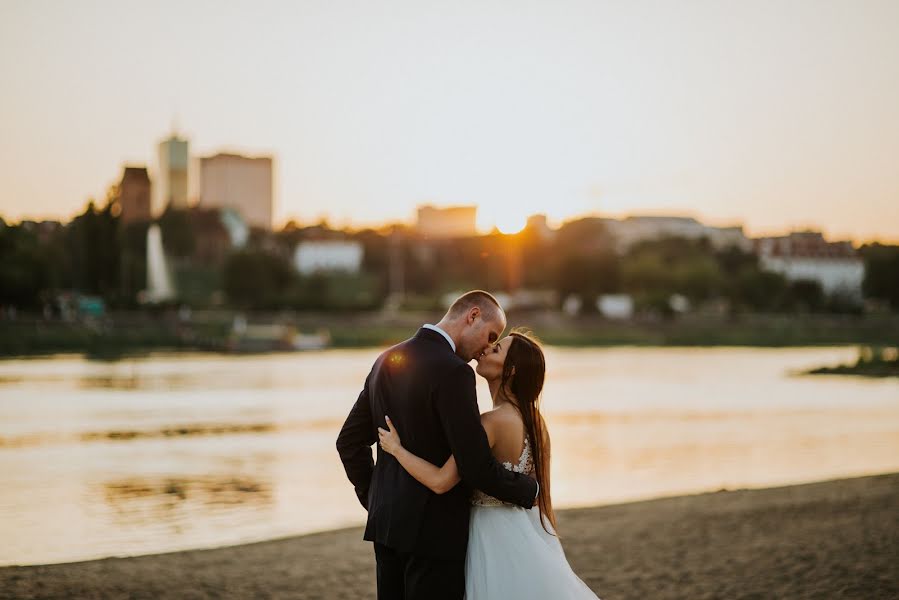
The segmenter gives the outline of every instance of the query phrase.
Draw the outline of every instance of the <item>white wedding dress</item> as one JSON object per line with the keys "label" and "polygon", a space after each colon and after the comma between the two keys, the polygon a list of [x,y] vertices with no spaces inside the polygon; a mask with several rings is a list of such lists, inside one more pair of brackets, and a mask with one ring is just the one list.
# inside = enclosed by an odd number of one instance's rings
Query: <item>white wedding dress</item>
{"label": "white wedding dress", "polygon": [[[506,503],[476,490],[473,496],[465,570],[466,600],[533,600],[594,599],[598,598],[571,569],[558,538],[545,530],[541,522],[538,505],[528,509]],[[517,465],[508,462],[504,463],[505,469],[530,475],[535,471],[527,437]],[[552,526],[546,518],[546,525],[552,532]]]}

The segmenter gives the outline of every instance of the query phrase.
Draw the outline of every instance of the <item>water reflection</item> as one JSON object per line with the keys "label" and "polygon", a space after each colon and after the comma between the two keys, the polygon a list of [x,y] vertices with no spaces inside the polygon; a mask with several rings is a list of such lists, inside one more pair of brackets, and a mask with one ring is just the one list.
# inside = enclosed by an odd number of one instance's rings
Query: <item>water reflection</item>
{"label": "water reflection", "polygon": [[[247,387],[258,390],[274,389],[286,385],[316,385],[333,380],[335,360],[358,351],[328,350],[312,354],[294,355],[266,355],[256,356],[193,354],[172,355],[163,353],[114,361],[88,361],[76,356],[63,356],[47,359],[35,358],[13,361],[0,361],[0,388],[17,386],[26,383],[30,386],[86,390],[135,391],[204,391],[232,389],[236,387]],[[307,368],[284,369],[285,365],[296,365],[303,362]],[[45,362],[53,362],[53,369],[45,369]],[[188,362],[192,368],[181,368]]]}
{"label": "water reflection", "polygon": [[150,478],[146,477],[132,477],[109,481],[101,485],[104,500],[119,518],[119,524],[131,525],[143,518],[167,520],[171,517],[165,513],[178,512],[190,513],[198,509],[213,510],[217,507],[247,506],[251,505],[255,508],[270,507],[273,503],[273,482],[270,477],[265,479],[243,475],[217,475],[196,474],[187,476]]}
{"label": "water reflection", "polygon": [[[78,387],[86,390],[97,389],[124,390],[140,390],[186,388],[191,387],[192,381],[196,382],[196,378],[181,374],[169,374],[165,376],[147,377],[142,377],[135,374],[129,375],[89,375],[79,378],[77,382]],[[66,379],[48,377],[43,380],[49,382],[59,382],[64,383]]]}
{"label": "water reflection", "polygon": [[277,423],[231,423],[215,424],[193,423],[150,429],[118,429],[102,431],[72,432],[51,431],[13,436],[0,436],[0,448],[17,448],[29,446],[50,445],[73,443],[108,442],[121,442],[142,439],[190,437],[195,436],[218,436],[244,434],[259,434],[294,431],[333,431],[340,427],[342,421],[335,419],[319,419],[306,422]]}
{"label": "water reflection", "polygon": [[80,437],[81,441],[87,442],[102,440],[128,440],[142,438],[187,436],[236,434],[243,433],[263,433],[276,431],[277,425],[270,423],[258,423],[256,424],[232,424],[210,425],[197,424],[166,428],[155,430],[126,430],[82,433]]}

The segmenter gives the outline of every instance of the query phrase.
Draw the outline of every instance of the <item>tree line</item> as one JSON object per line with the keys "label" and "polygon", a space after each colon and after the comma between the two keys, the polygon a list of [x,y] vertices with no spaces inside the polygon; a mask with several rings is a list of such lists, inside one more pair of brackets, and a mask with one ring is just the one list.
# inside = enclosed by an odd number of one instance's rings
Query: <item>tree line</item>
{"label": "tree line", "polygon": [[[180,294],[177,302],[200,307],[221,305],[245,309],[364,310],[380,308],[391,293],[400,292],[409,308],[434,308],[444,293],[470,288],[510,291],[525,289],[553,291],[559,303],[570,296],[580,299],[585,310],[595,310],[595,299],[602,294],[630,294],[639,310],[671,315],[671,295],[683,295],[693,307],[724,306],[731,312],[859,312],[863,309],[853,298],[826,294],[816,281],[790,281],[781,275],[762,269],[756,256],[737,247],[716,248],[706,239],[666,238],[639,242],[620,254],[600,219],[586,218],[568,222],[550,236],[531,228],[510,236],[495,232],[484,236],[446,240],[421,238],[414,230],[401,225],[357,231],[336,230],[323,223],[303,228],[292,222],[277,232],[253,230],[247,245],[236,250],[221,241],[224,232],[210,229],[209,215],[196,210],[168,210],[158,220]],[[0,305],[25,310],[44,310],[60,293],[71,292],[101,297],[111,308],[136,308],[146,283],[146,241],[149,222],[123,224],[117,202],[117,190],[112,187],[102,207],[91,201],[82,213],[65,225],[7,224],[0,219]],[[302,275],[293,268],[293,253],[299,241],[325,239],[353,240],[365,249],[361,272]],[[864,297],[899,311],[899,246],[871,244],[858,249],[865,264]]]}

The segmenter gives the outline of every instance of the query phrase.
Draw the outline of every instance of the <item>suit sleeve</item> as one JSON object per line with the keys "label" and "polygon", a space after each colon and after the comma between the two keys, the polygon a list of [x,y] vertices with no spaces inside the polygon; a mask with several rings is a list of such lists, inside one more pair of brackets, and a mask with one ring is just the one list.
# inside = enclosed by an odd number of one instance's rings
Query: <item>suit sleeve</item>
{"label": "suit sleeve", "polygon": [[528,508],[533,506],[537,493],[537,484],[535,480],[525,475],[508,471],[500,465],[491,452],[487,436],[481,424],[477,401],[474,374],[469,365],[459,365],[437,388],[435,394],[435,404],[444,432],[456,461],[461,478],[470,485],[498,499]]}
{"label": "suit sleeve", "polygon": [[373,423],[369,398],[369,383],[372,375],[370,373],[356,401],[342,427],[337,438],[336,447],[348,478],[354,486],[356,494],[363,507],[368,508],[368,493],[371,482],[374,465],[371,448],[377,440],[376,429]]}

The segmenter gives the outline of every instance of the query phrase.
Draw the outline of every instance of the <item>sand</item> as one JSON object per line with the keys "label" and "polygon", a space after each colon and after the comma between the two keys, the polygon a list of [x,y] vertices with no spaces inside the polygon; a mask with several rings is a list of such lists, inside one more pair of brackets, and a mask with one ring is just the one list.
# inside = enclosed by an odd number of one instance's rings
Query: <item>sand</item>
{"label": "sand", "polygon": [[[603,600],[629,599],[794,598],[899,598],[899,473],[768,489],[727,491],[560,512],[559,520],[564,546],[573,568]],[[361,541],[361,528],[343,530],[225,548],[63,564],[0,568],[0,598],[374,598],[374,561],[370,544]]]}

